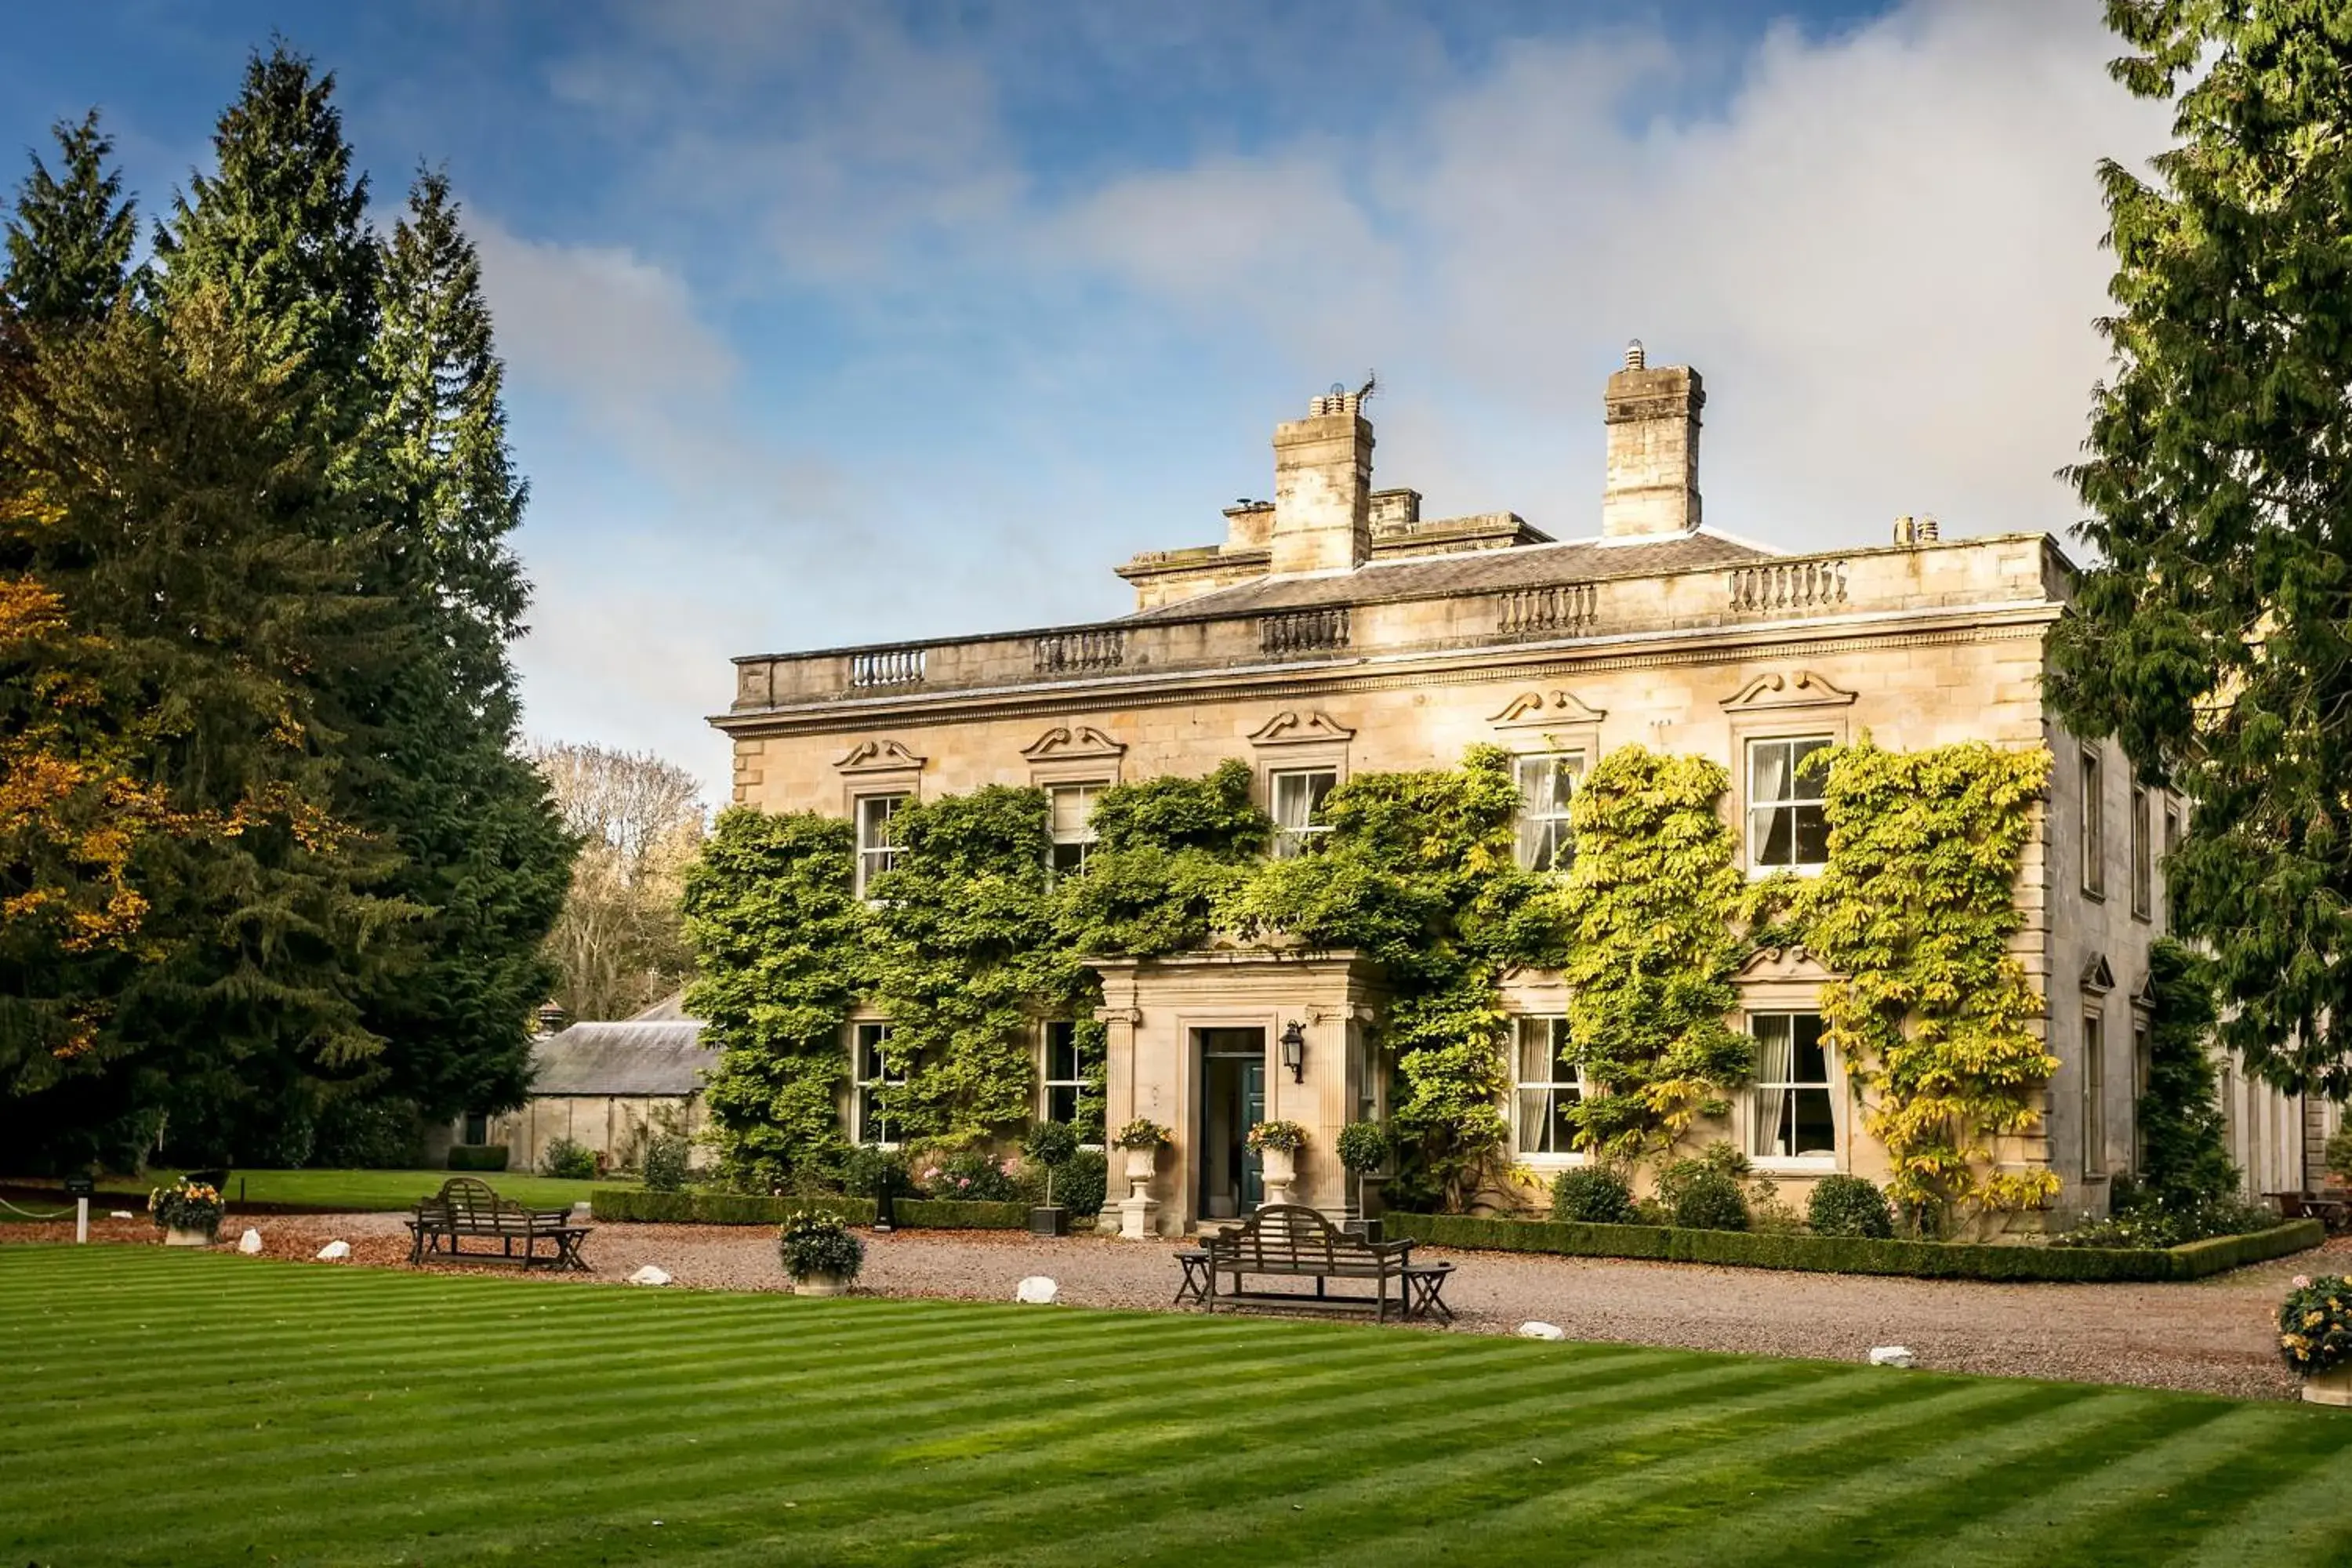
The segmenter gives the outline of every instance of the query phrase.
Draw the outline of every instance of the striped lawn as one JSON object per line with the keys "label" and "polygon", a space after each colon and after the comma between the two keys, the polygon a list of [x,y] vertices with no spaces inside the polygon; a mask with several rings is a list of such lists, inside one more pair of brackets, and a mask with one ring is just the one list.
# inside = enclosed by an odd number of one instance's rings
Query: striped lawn
{"label": "striped lawn", "polygon": [[289,1264],[148,1247],[0,1246],[0,1564],[421,1563],[1517,1563],[2347,1562],[2352,1550],[2352,1413],[2123,1389],[1317,1322],[615,1289]]}

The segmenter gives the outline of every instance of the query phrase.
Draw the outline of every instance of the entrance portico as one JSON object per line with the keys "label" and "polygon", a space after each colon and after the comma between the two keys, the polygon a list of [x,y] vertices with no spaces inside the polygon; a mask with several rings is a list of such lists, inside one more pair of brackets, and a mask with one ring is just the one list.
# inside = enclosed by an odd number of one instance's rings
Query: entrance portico
{"label": "entrance portico", "polygon": [[[1242,1216],[1263,1199],[1257,1160],[1243,1145],[1249,1126],[1256,1121],[1294,1120],[1307,1131],[1290,1200],[1315,1207],[1335,1221],[1359,1217],[1354,1193],[1335,1152],[1338,1132],[1349,1121],[1381,1119],[1386,1075],[1371,1044],[1370,1025],[1385,995],[1370,963],[1352,952],[1309,955],[1294,952],[1215,950],[1156,959],[1091,961],[1105,987],[1107,1123],[1112,1131],[1139,1117],[1168,1126],[1173,1144],[1161,1152],[1150,1194],[1158,1202],[1156,1226],[1162,1235],[1181,1235],[1198,1224]],[[1295,1070],[1284,1066],[1281,1038],[1293,1023],[1298,1026],[1303,1046]]]}

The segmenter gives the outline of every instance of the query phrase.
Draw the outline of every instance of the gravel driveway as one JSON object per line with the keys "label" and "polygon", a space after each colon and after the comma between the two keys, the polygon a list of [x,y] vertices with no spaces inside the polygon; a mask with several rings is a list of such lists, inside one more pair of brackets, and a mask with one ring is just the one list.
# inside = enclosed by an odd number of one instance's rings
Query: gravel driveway
{"label": "gravel driveway", "polygon": [[[1635,1261],[1415,1249],[1458,1264],[1445,1296],[1457,1313],[1455,1331],[1506,1332],[1529,1318],[1559,1324],[1574,1339],[1853,1361],[1877,1345],[1908,1345],[1923,1366],[1975,1373],[2151,1385],[2252,1397],[2292,1397],[2295,1384],[2275,1357],[2272,1314],[2292,1275],[2352,1272],[2352,1238],[2336,1237],[2323,1249],[2189,1285],[1994,1284],[1804,1274]],[[1093,1237],[1043,1240],[1019,1233],[918,1233],[870,1237],[861,1289],[886,1295],[1010,1301],[1020,1278],[1043,1273],[1060,1282],[1062,1302],[1088,1307],[1167,1310],[1179,1275],[1171,1242],[1134,1243]],[[764,1227],[610,1224],[599,1226],[585,1247],[595,1274],[534,1279],[614,1281],[651,1262],[688,1288],[782,1289],[772,1232]],[[407,1244],[397,1215],[257,1217],[267,1256],[309,1259],[328,1238],[349,1239],[360,1264],[405,1265]],[[150,1240],[154,1233],[142,1223],[100,1226],[100,1240]],[[58,1239],[71,1227],[22,1225],[0,1232],[11,1239]]]}

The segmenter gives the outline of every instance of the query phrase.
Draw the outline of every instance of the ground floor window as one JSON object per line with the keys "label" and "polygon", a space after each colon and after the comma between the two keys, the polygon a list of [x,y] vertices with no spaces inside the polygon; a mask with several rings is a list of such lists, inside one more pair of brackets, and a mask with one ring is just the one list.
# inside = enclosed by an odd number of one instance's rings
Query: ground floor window
{"label": "ground floor window", "polygon": [[1521,1155],[1567,1155],[1575,1152],[1573,1110],[1582,1092],[1566,1017],[1519,1017],[1516,1024],[1514,1121],[1515,1149]]}
{"label": "ground floor window", "polygon": [[1088,1077],[1088,1063],[1083,1059],[1076,1026],[1069,1021],[1048,1021],[1044,1026],[1044,1050],[1040,1112],[1043,1120],[1073,1124],[1084,1143],[1099,1144],[1103,1135],[1101,1109]]}
{"label": "ground floor window", "polygon": [[903,1086],[909,1080],[905,1064],[889,1047],[891,1026],[884,1022],[854,1024],[853,1072],[854,1142],[892,1148],[899,1140],[899,1131],[893,1117],[887,1089]]}
{"label": "ground floor window", "polygon": [[1777,1012],[1749,1014],[1749,1031],[1757,1045],[1754,1086],[1754,1131],[1749,1153],[1761,1158],[1833,1158],[1837,1142],[1822,1019],[1816,1012]]}
{"label": "ground floor window", "polygon": [[2086,1013],[2083,1021],[2083,1080],[2084,1170],[2085,1176],[2100,1176],[2106,1173],[2105,1093],[2105,1067],[2103,1018],[2097,1013]]}
{"label": "ground floor window", "polygon": [[486,1113],[469,1112],[464,1116],[462,1142],[476,1147],[488,1142],[488,1118]]}

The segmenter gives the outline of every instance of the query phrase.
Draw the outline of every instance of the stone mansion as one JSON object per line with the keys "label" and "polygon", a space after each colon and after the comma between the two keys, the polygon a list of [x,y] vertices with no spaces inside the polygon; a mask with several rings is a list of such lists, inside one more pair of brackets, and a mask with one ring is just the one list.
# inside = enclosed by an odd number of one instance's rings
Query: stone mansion
{"label": "stone mansion", "polygon": [[[1933,520],[1899,520],[1890,542],[1796,556],[1706,526],[1697,480],[1705,387],[1693,369],[1649,366],[1637,344],[1605,385],[1606,476],[1597,533],[1558,540],[1508,511],[1429,519],[1414,489],[1372,488],[1373,430],[1357,395],[1335,390],[1274,431],[1274,499],[1227,507],[1219,542],[1140,554],[1117,570],[1136,590],[1134,613],[1101,623],[738,658],[732,706],[711,721],[732,739],[737,802],[854,819],[862,875],[889,864],[891,816],[900,802],[1000,783],[1050,791],[1057,860],[1083,861],[1092,793],[1115,783],[1247,762],[1286,853],[1317,832],[1321,797],[1353,771],[1450,767],[1479,742],[1516,752],[1524,803],[1518,851],[1528,865],[1549,864],[1580,774],[1606,751],[1629,743],[1717,759],[1734,781],[1723,806],[1751,874],[1821,865],[1827,847],[1808,751],[1863,734],[1895,750],[1975,740],[2053,752],[2053,781],[2020,872],[2015,952],[2047,1001],[2046,1040],[2060,1063],[2039,1130],[1995,1150],[2003,1165],[2060,1174],[2059,1211],[2104,1211],[2109,1178],[2135,1164],[2134,1109],[2145,1058],[2147,952],[2165,921],[2164,849],[2182,821],[2179,802],[2136,784],[2118,749],[2071,738],[2043,700],[2046,635],[2067,602],[2073,570],[2053,539],[2031,532],[1944,540]],[[1153,1188],[1163,1231],[1246,1211],[1261,1189],[1241,1134],[1258,1119],[1294,1119],[1310,1131],[1295,1197],[1341,1215],[1353,1196],[1329,1151],[1339,1127],[1386,1109],[1380,975],[1352,955],[1223,951],[1102,963],[1108,1124],[1148,1116],[1174,1131]],[[1760,952],[1740,974],[1742,1025],[1758,1038],[1757,1074],[1725,1127],[1762,1172],[1802,1187],[1820,1173],[1885,1173],[1814,1009],[1826,973],[1800,948]],[[1572,1162],[1557,1109],[1578,1093],[1556,973],[1508,975],[1503,999],[1515,1022],[1510,1117],[1517,1160],[1540,1173]],[[2336,1110],[2282,1098],[2224,1069],[2232,1149],[2255,1193],[2304,1184],[2305,1144],[2333,1128]],[[889,1071],[886,1018],[844,1019],[846,1131],[866,1142],[860,1088]],[[1040,1114],[1066,1104],[1079,1076],[1066,1029],[1042,1024],[1036,1048]]]}

